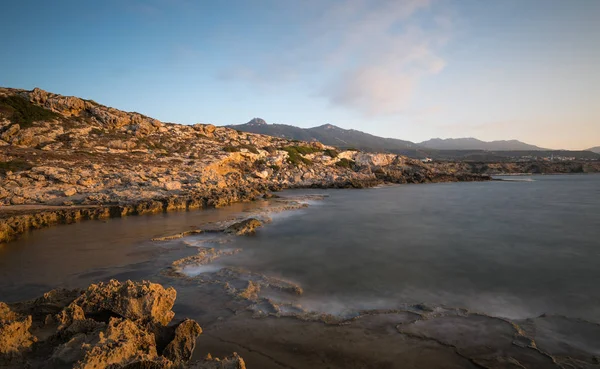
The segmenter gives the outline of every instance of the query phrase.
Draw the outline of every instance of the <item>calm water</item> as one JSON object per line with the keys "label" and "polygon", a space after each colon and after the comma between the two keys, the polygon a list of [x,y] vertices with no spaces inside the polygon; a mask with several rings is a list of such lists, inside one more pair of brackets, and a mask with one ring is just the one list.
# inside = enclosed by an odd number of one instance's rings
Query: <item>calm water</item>
{"label": "calm water", "polygon": [[245,266],[253,270],[299,282],[307,292],[300,301],[303,305],[330,312],[359,308],[390,308],[402,303],[444,304],[512,318],[536,316],[543,313],[561,314],[600,321],[600,176],[553,176],[519,177],[510,182],[409,185],[362,190],[303,191],[310,193],[325,193],[330,196],[308,208],[279,219],[253,237],[239,240],[244,252],[223,263]]}
{"label": "calm water", "polygon": [[[512,318],[536,316],[542,313],[561,314],[600,322],[600,175],[576,176],[535,176],[532,181],[406,185],[364,190],[345,190],[285,191],[283,196],[293,196],[304,193],[329,195],[323,201],[312,201],[309,208],[275,215],[273,223],[260,230],[256,236],[237,238],[235,246],[245,249],[241,254],[220,260],[218,265],[242,266],[253,271],[284,278],[300,283],[306,292],[298,302],[306,307],[333,313],[366,308],[391,308],[414,303],[459,307]],[[0,301],[33,297],[56,286],[77,287],[108,277],[153,279],[161,268],[190,251],[150,241],[155,236],[179,232],[207,221],[223,220],[255,205],[245,204],[226,209],[111,220],[107,222],[87,222],[33,232],[23,239],[0,248]]]}

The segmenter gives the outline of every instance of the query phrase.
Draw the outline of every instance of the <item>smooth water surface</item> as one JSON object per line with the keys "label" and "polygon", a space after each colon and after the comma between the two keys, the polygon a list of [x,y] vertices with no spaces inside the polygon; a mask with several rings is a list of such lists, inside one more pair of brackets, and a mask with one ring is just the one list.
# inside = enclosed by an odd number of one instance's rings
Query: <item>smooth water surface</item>
{"label": "smooth water surface", "polygon": [[[592,175],[539,176],[486,183],[448,183],[421,185],[405,185],[364,190],[300,191],[304,193],[327,193],[329,197],[305,209],[278,220],[252,237],[239,239],[237,243],[245,251],[223,262],[227,265],[238,265],[269,275],[279,276],[301,284],[306,292],[299,302],[306,307],[334,313],[354,309],[391,308],[406,303],[422,303],[466,308],[484,313],[512,318],[537,316],[543,313],[559,314],[600,321],[600,176]],[[299,191],[287,191],[286,195],[296,195]]]}

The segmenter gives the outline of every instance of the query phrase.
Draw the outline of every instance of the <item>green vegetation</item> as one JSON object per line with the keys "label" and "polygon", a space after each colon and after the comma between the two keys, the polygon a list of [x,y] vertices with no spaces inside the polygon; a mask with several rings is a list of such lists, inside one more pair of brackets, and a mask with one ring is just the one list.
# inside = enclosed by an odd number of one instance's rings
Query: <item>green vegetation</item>
{"label": "green vegetation", "polygon": [[23,128],[31,127],[34,121],[39,121],[52,120],[61,116],[56,113],[33,104],[21,96],[13,95],[11,96],[0,97],[0,112],[6,113],[11,121],[19,124]]}
{"label": "green vegetation", "polygon": [[266,166],[267,163],[266,162],[264,159],[259,159],[254,162],[254,166],[258,168],[265,166]]}
{"label": "green vegetation", "polygon": [[296,166],[303,162],[306,165],[311,165],[312,161],[302,156],[304,155],[320,151],[320,150],[312,147],[306,146],[289,146],[281,148],[288,153],[288,157],[287,161],[292,164]]}
{"label": "green vegetation", "polygon": [[280,169],[281,168],[277,165],[273,164],[274,165],[269,165],[270,168],[274,171],[279,171]]}
{"label": "green vegetation", "polygon": [[332,158],[336,158],[338,156],[338,152],[336,150],[332,149],[327,149],[323,151],[325,155],[327,155],[331,157]]}
{"label": "green vegetation", "polygon": [[259,153],[257,148],[255,146],[246,144],[242,144],[238,146],[232,146],[230,145],[224,146],[223,151],[228,152],[240,152],[242,148],[243,149],[247,149],[248,151],[252,153],[257,154]]}
{"label": "green vegetation", "polygon": [[344,158],[343,158],[334,164],[339,167],[346,168],[350,169],[351,168],[355,165],[355,161]]}
{"label": "green vegetation", "polygon": [[309,154],[321,151],[322,150],[309,146],[285,146],[287,147],[282,147],[281,150],[283,150],[289,153],[292,152],[303,155]]}
{"label": "green vegetation", "polygon": [[0,162],[0,174],[5,175],[8,171],[15,172],[27,170],[32,168],[32,165],[25,161],[16,159],[10,161],[4,162]]}

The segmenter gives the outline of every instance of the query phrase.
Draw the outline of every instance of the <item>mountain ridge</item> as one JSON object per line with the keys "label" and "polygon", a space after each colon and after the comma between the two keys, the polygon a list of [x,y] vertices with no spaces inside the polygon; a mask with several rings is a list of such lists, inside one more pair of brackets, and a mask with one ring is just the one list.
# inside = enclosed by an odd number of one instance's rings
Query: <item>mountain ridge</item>
{"label": "mountain ridge", "polygon": [[481,150],[492,151],[533,150],[546,151],[549,150],[514,139],[508,140],[483,141],[472,137],[464,138],[451,138],[447,139],[435,138],[418,143],[406,140],[378,136],[354,129],[347,129],[328,123],[318,126],[307,128],[303,128],[291,125],[278,123],[270,124],[261,118],[254,118],[247,123],[235,125],[227,125],[226,127],[248,132],[307,141],[318,141],[328,145],[337,146],[343,148],[354,148],[369,151],[385,151],[404,154],[421,150],[433,149],[438,150]]}
{"label": "mountain ridge", "polygon": [[535,145],[528,144],[515,139],[507,140],[501,140],[485,141],[472,137],[466,137],[462,138],[446,138],[448,139],[434,138],[418,143],[418,145],[423,147],[440,150],[477,150],[500,151],[526,150],[543,151],[548,151],[549,149],[539,147]]}

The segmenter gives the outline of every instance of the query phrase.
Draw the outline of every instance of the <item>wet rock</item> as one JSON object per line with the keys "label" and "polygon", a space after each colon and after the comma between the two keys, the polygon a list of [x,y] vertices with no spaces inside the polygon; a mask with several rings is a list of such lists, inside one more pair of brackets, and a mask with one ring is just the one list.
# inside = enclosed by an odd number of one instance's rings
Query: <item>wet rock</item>
{"label": "wet rock", "polygon": [[243,359],[236,353],[234,353],[233,356],[227,358],[221,359],[209,357],[208,356],[205,360],[190,364],[188,367],[190,369],[246,369],[245,363]]}
{"label": "wet rock", "polygon": [[187,362],[191,357],[194,351],[197,337],[202,333],[202,330],[196,322],[192,320],[186,319],[176,327],[173,340],[167,345],[162,354],[165,357],[174,362]]}
{"label": "wet rock", "polygon": [[129,281],[122,283],[115,280],[105,283],[93,284],[78,298],[73,302],[82,308],[86,315],[92,314],[109,316],[113,315],[134,320],[139,320],[166,325],[171,321],[174,315],[172,311],[176,296],[176,291],[172,288],[165,289],[161,285],[145,281],[136,283]]}
{"label": "wet rock", "polygon": [[225,233],[229,233],[237,235],[247,235],[254,234],[257,228],[261,227],[263,225],[262,222],[257,219],[253,218],[249,218],[240,222],[235,223],[231,225],[224,230]]}

